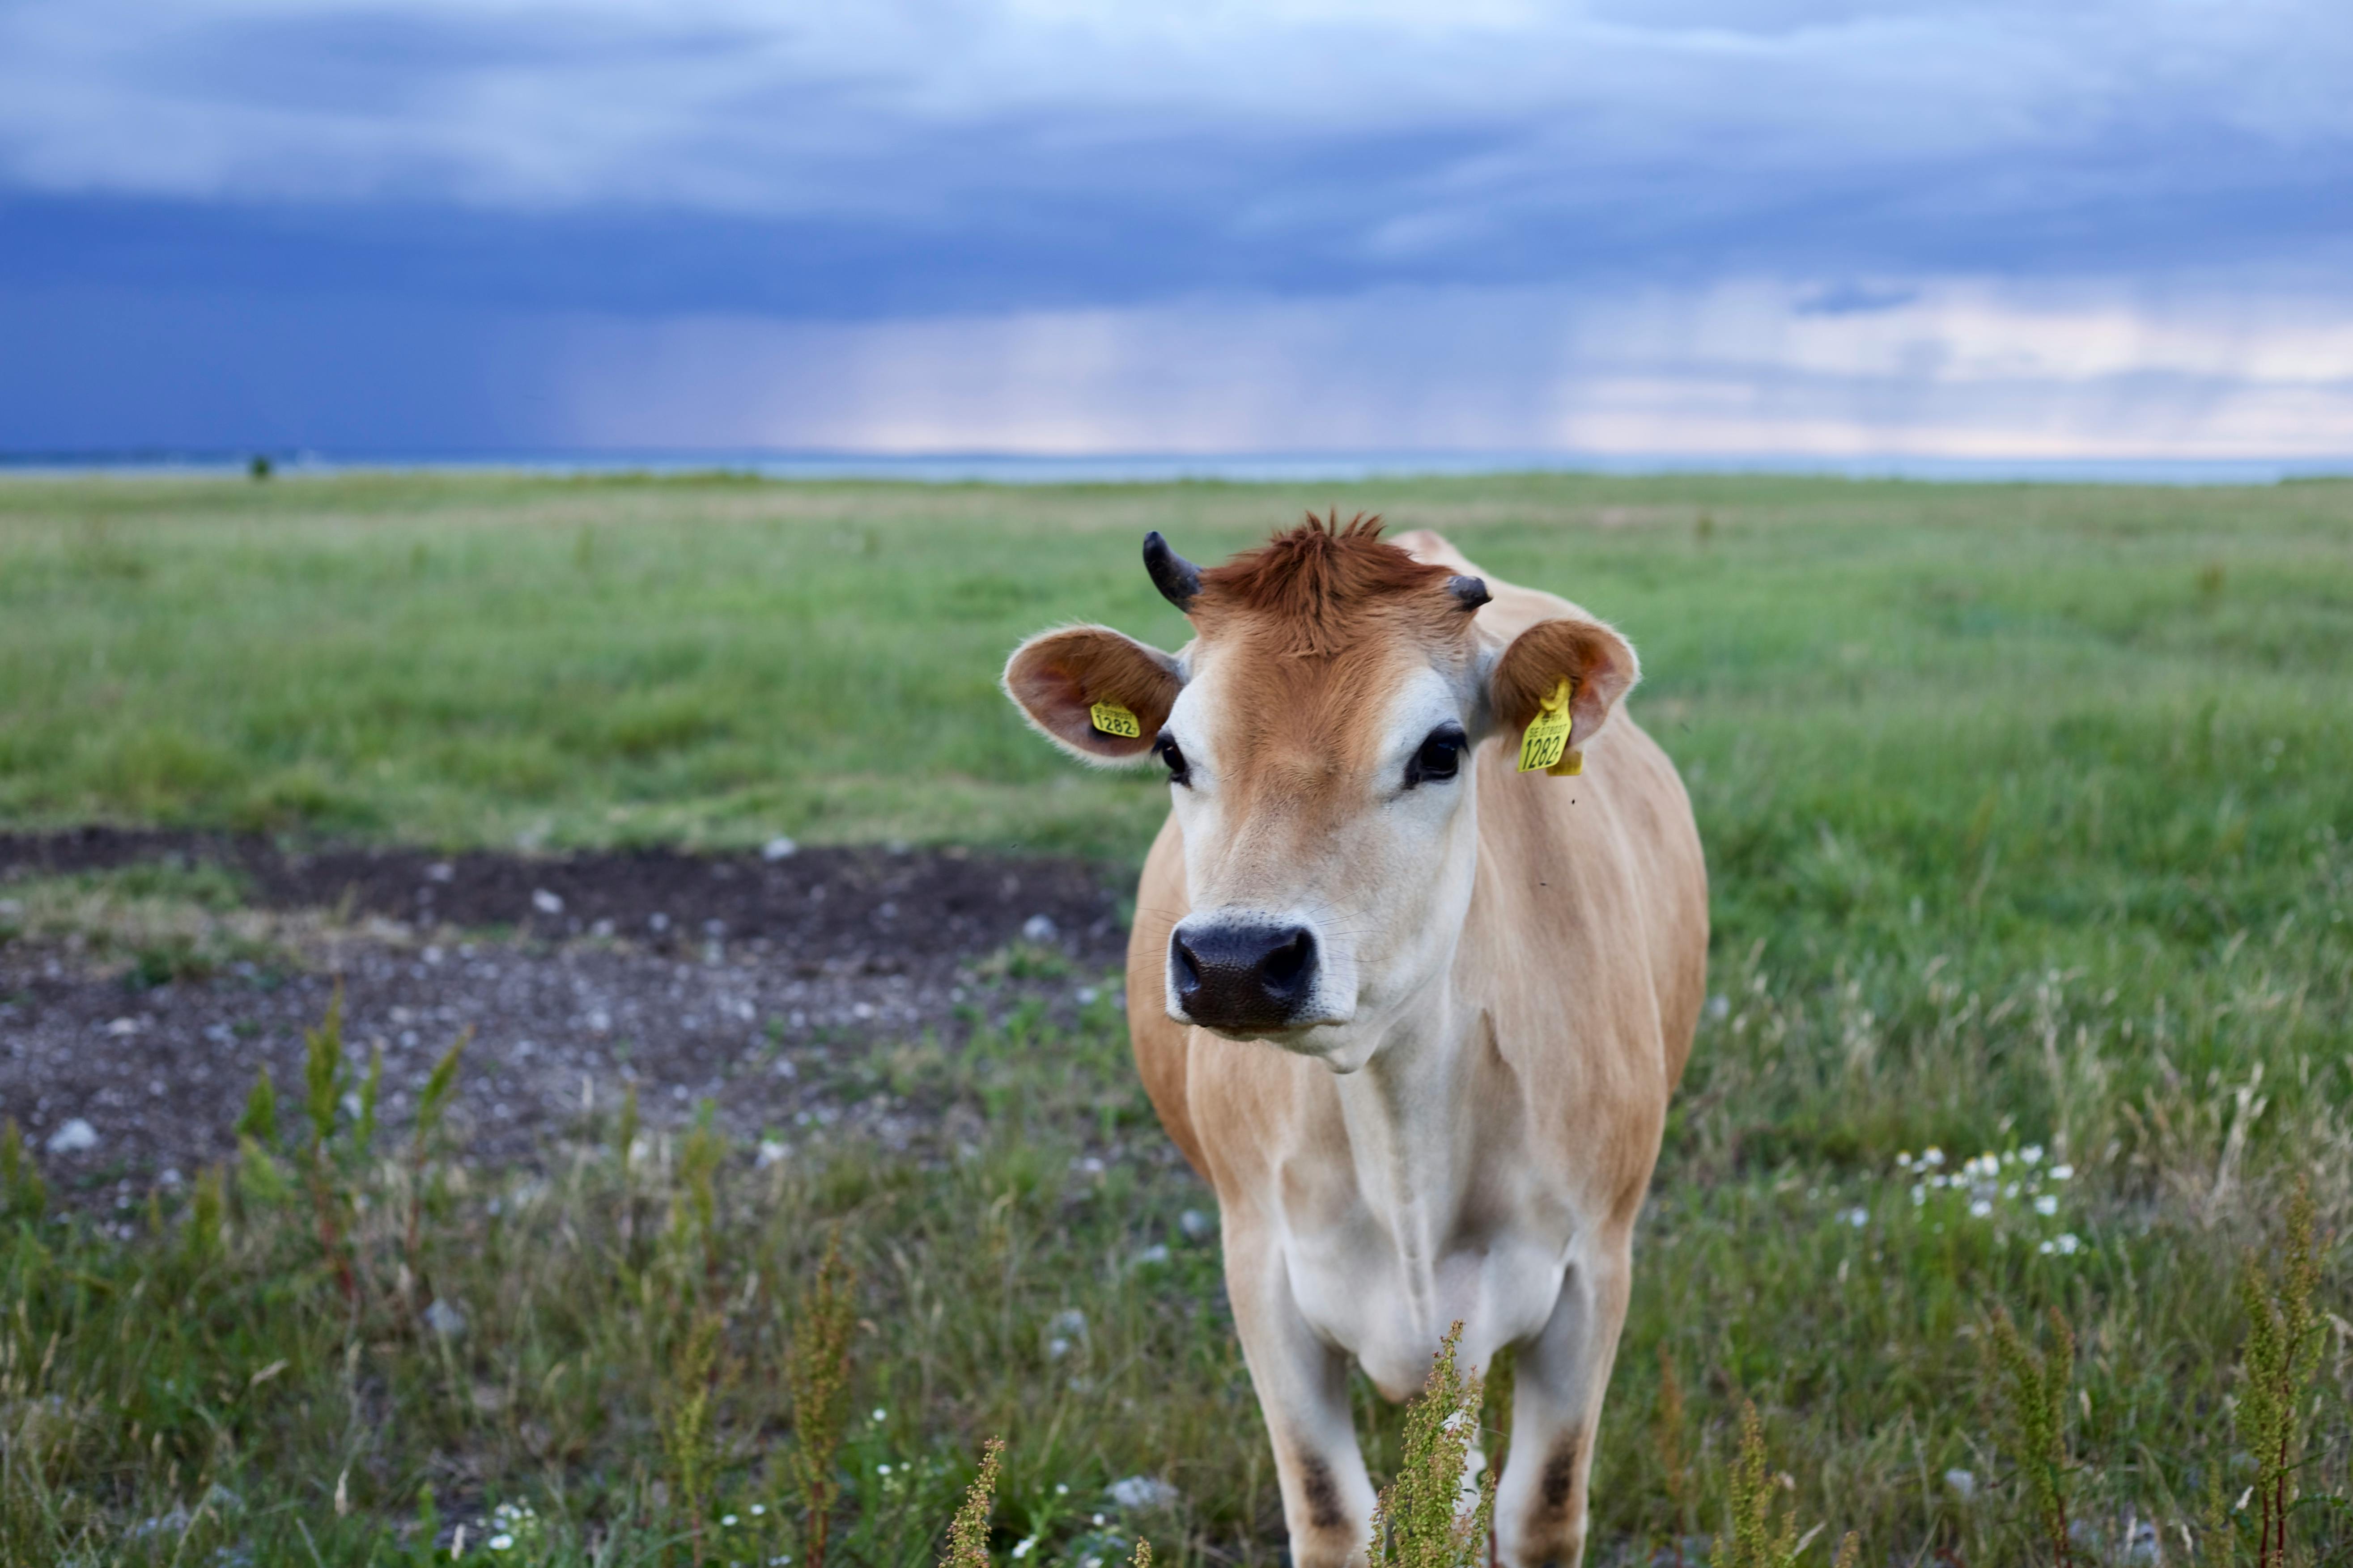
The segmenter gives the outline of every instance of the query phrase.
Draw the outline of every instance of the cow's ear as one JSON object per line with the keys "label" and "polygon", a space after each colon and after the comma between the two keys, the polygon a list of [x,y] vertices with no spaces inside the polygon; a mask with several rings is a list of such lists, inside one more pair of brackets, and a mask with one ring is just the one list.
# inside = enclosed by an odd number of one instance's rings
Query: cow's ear
{"label": "cow's ear", "polygon": [[1184,682],[1174,658],[1102,626],[1077,626],[1039,635],[1015,649],[1001,681],[1008,695],[1036,728],[1071,753],[1096,763],[1115,763],[1148,756]]}
{"label": "cow's ear", "polygon": [[1573,682],[1571,746],[1580,748],[1600,731],[1610,712],[1639,679],[1639,666],[1633,648],[1611,628],[1593,620],[1563,618],[1540,621],[1519,635],[1498,658],[1488,681],[1492,710],[1500,731],[1514,738],[1523,731],[1564,677]]}

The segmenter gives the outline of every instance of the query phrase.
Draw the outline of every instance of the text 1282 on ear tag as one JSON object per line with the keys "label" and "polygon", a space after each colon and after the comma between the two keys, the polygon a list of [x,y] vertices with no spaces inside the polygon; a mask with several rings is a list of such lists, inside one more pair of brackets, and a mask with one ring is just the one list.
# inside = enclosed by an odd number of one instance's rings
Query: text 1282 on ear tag
{"label": "text 1282 on ear tag", "polygon": [[1517,766],[1518,773],[1549,770],[1560,762],[1567,745],[1574,721],[1569,707],[1571,682],[1563,677],[1550,695],[1544,699],[1539,710],[1524,732]]}
{"label": "text 1282 on ear tag", "polygon": [[1141,738],[1141,727],[1136,716],[1127,708],[1113,702],[1097,701],[1092,705],[1090,711],[1093,729],[1103,734],[1131,739]]}

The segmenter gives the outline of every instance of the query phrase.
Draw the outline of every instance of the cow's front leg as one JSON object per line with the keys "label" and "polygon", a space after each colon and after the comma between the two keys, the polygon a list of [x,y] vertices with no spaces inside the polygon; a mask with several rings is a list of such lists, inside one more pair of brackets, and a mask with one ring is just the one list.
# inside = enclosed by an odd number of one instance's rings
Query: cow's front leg
{"label": "cow's front leg", "polygon": [[1516,1357],[1509,1454],[1499,1485],[1496,1506],[1496,1552],[1504,1568],[1577,1568],[1583,1555],[1588,1524],[1588,1481],[1603,1400],[1628,1305],[1630,1273],[1630,1228],[1580,1249],[1567,1275],[1553,1314],[1535,1341],[1522,1346]]}
{"label": "cow's front leg", "polygon": [[1338,1568],[1365,1563],[1375,1493],[1354,1432],[1348,1389],[1348,1358],[1316,1336],[1298,1309],[1280,1251],[1231,1214],[1227,1216],[1226,1279],[1240,1339],[1272,1446],[1294,1568]]}

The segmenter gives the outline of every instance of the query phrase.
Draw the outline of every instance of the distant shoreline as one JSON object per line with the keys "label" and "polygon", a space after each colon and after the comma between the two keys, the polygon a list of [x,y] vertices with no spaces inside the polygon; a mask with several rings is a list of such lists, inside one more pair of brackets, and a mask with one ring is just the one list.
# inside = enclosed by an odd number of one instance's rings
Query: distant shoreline
{"label": "distant shoreline", "polygon": [[1942,458],[1897,454],[1852,457],[1538,452],[1438,452],[1034,455],[995,453],[886,454],[739,450],[648,451],[324,452],[261,448],[237,452],[158,449],[0,453],[0,476],[243,476],[258,456],[284,476],[376,471],[589,475],[732,473],[775,479],[838,479],[941,483],[1058,484],[1271,483],[1543,473],[1631,477],[1686,474],[1802,476],[1940,482],[2163,485],[2268,485],[2298,479],[2353,478],[2353,455],[2336,458]]}

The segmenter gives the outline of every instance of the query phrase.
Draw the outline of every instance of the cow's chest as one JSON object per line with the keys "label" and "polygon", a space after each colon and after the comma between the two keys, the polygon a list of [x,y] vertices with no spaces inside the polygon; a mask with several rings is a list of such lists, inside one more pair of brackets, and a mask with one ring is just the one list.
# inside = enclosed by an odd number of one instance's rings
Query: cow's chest
{"label": "cow's chest", "polygon": [[1535,1335],[1555,1311],[1577,1226],[1567,1205],[1534,1201],[1528,1194],[1481,1193],[1430,1204],[1363,1189],[1345,1170],[1332,1170],[1324,1179],[1293,1183],[1281,1244],[1293,1300],[1317,1335],[1352,1355],[1387,1397],[1402,1398],[1420,1389],[1440,1340],[1454,1321],[1465,1325],[1460,1355],[1470,1365],[1484,1366],[1498,1348]]}

